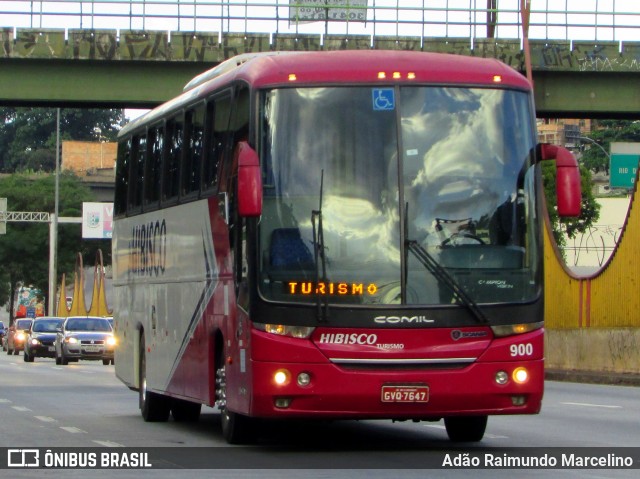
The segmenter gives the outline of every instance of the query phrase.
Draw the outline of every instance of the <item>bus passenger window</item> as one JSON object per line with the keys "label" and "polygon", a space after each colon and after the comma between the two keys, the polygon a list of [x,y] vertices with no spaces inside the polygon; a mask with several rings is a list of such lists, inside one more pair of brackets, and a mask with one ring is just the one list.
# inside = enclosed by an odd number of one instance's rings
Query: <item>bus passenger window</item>
{"label": "bus passenger window", "polygon": [[160,177],[162,157],[164,141],[164,134],[162,126],[160,125],[149,129],[148,133],[149,151],[149,156],[147,160],[145,168],[144,203],[145,207],[149,206],[153,206],[157,207],[160,193]]}
{"label": "bus passenger window", "polygon": [[186,142],[187,150],[183,162],[181,181],[182,183],[181,194],[184,195],[199,191],[200,183],[200,171],[203,153],[204,126],[205,116],[205,107],[203,105],[187,112],[186,119]]}
{"label": "bus passenger window", "polygon": [[167,122],[167,140],[166,144],[167,152],[163,168],[163,177],[162,200],[165,201],[173,199],[177,199],[179,188],[179,176],[183,142],[184,122],[182,115],[178,115]]}
{"label": "bus passenger window", "polygon": [[116,177],[114,205],[114,215],[122,215],[126,213],[127,203],[127,193],[129,182],[129,173],[128,171],[130,167],[132,143],[131,138],[129,138],[125,141],[121,141],[118,145],[116,167]]}
{"label": "bus passenger window", "polygon": [[142,204],[142,199],[144,179],[144,166],[147,153],[147,140],[146,136],[143,135],[135,137],[133,143],[132,159],[130,167],[130,184],[128,203],[128,210],[140,208]]}
{"label": "bus passenger window", "polygon": [[230,98],[228,95],[224,97],[215,99],[208,104],[209,109],[208,114],[214,118],[209,123],[211,129],[208,146],[209,150],[203,170],[203,189],[208,190],[215,189],[217,185],[217,181],[218,169],[224,154],[224,146],[226,142],[226,138],[229,125]]}

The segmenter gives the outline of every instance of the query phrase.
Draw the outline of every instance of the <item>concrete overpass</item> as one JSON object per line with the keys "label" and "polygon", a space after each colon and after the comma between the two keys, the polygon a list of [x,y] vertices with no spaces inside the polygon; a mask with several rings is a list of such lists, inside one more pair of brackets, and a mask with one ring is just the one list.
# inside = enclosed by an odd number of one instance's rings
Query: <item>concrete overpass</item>
{"label": "concrete overpass", "polygon": [[[525,56],[519,39],[388,36],[297,34],[179,32],[162,31],[29,28],[4,28],[0,30],[2,49],[0,63],[0,105],[77,106],[143,108],[152,107],[178,94],[186,83],[197,74],[236,54],[274,50],[394,49],[432,51],[496,58],[524,73]],[[620,41],[575,41],[546,39],[530,41],[531,60],[538,117],[640,118],[640,42]]]}

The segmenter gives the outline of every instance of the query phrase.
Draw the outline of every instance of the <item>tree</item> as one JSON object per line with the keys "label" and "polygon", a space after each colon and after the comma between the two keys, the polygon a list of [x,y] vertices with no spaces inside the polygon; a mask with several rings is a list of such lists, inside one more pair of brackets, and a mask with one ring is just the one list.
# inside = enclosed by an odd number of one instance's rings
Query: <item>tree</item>
{"label": "tree", "polygon": [[611,142],[640,142],[640,122],[636,121],[620,120],[595,120],[592,131],[588,137],[602,147],[602,149],[588,142],[584,142],[583,146],[584,150],[581,158],[581,162],[585,167],[594,172],[603,171],[609,174],[609,160],[606,154],[601,150],[610,151]]}
{"label": "tree", "polygon": [[[45,223],[27,223],[13,222],[7,224],[7,234],[0,237],[0,262],[3,274],[0,278],[5,284],[9,284],[8,293],[13,297],[16,286],[20,283],[31,284],[43,291],[48,291],[49,259],[49,225]],[[0,179],[0,190],[7,199],[8,209],[12,211],[53,212],[55,200],[55,176],[39,174],[30,176],[15,174]],[[57,268],[59,277],[64,273],[72,278],[78,251],[86,258],[94,258],[97,250],[102,249],[106,265],[111,263],[110,240],[81,240],[81,224],[60,224],[58,231],[58,257]],[[62,173],[60,177],[59,188],[59,216],[82,217],[82,202],[94,201],[92,192],[72,173]]]}
{"label": "tree", "polygon": [[[0,108],[0,172],[8,173],[30,171],[38,171],[51,172],[55,170],[55,159],[57,110],[50,108]],[[114,140],[124,121],[124,110],[118,109],[111,110],[97,109],[62,109],[60,117],[60,140],[97,141],[101,139]]]}
{"label": "tree", "polygon": [[556,184],[556,168],[552,161],[542,162],[543,181],[546,203],[552,229],[552,233],[558,246],[561,250],[566,245],[565,234],[570,238],[574,238],[577,234],[584,233],[599,219],[600,211],[600,206],[597,202],[593,193],[593,183],[591,177],[591,173],[585,166],[580,166],[582,197],[582,204],[580,216],[576,218],[559,218],[557,211]]}

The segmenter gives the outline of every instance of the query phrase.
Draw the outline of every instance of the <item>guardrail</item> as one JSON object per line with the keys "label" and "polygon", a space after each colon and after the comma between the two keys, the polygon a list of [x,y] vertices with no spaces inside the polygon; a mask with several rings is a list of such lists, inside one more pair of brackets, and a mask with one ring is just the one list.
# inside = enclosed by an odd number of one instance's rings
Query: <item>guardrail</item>
{"label": "guardrail", "polygon": [[[520,8],[521,0],[399,0],[139,0],[16,0],[0,2],[1,27],[30,28],[100,29],[133,30],[160,30],[185,32],[286,33],[305,33],[383,36],[498,38],[520,39],[522,35]],[[640,2],[622,2],[625,12],[616,0],[531,0],[528,34],[531,39],[618,41],[637,41],[640,22]]]}

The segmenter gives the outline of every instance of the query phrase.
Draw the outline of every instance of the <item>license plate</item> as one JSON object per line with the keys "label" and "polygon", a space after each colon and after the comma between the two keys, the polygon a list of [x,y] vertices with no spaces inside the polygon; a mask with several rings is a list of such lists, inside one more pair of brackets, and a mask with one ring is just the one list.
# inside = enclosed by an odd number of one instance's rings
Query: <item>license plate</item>
{"label": "license plate", "polygon": [[381,402],[412,403],[425,403],[429,401],[429,386],[382,386],[381,397]]}
{"label": "license plate", "polygon": [[87,346],[83,346],[83,350],[87,352],[97,352],[102,351],[102,346],[98,345],[85,345]]}
{"label": "license plate", "polygon": [[54,352],[55,350],[55,346],[49,346],[48,349],[49,352]]}

